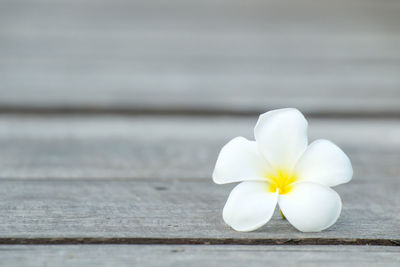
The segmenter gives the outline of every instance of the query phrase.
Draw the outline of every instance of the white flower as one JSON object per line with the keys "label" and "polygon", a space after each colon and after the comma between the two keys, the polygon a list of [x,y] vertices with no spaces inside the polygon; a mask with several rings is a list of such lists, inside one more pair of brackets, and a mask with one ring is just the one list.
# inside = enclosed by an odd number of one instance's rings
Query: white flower
{"label": "white flower", "polygon": [[339,147],[327,140],[317,140],[308,146],[307,128],[308,124],[305,118],[297,109],[288,108],[270,111],[261,115],[254,129],[255,141],[250,141],[242,137],[236,137],[223,147],[219,155],[213,175],[214,182],[218,184],[241,182],[231,192],[223,210],[223,218],[225,222],[237,231],[252,231],[266,224],[271,218],[277,204],[288,221],[297,229],[304,232],[315,232],[324,230],[334,224],[340,215],[342,205],[340,197],[331,187],[351,181],[353,171],[350,160]]}

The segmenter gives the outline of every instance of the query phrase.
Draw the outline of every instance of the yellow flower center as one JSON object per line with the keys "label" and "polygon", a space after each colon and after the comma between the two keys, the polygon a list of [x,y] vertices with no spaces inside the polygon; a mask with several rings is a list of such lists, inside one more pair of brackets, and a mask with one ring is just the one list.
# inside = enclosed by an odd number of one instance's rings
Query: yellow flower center
{"label": "yellow flower center", "polygon": [[292,189],[292,183],[294,183],[297,179],[297,178],[296,174],[291,173],[291,172],[284,169],[277,169],[275,173],[269,173],[264,176],[269,180],[270,184],[269,186],[268,184],[268,191],[271,192],[275,192],[279,189],[279,194],[285,194],[289,193]]}

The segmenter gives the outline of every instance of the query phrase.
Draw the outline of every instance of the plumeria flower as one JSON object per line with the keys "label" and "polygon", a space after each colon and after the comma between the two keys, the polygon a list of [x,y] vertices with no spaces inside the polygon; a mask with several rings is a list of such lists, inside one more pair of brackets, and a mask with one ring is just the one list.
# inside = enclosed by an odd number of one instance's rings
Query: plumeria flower
{"label": "plumeria flower", "polygon": [[331,187],[351,181],[353,173],[352,165],[349,159],[339,147],[327,140],[319,139],[308,145],[307,128],[308,124],[304,116],[296,109],[288,108],[270,111],[260,116],[254,130],[255,141],[250,141],[242,137],[236,137],[223,147],[218,157],[213,175],[214,182],[218,184],[241,182],[231,192],[223,210],[223,218],[225,222],[237,231],[251,231],[261,227],[271,219],[277,204],[286,219],[297,229],[304,232],[316,232],[321,231],[333,225],[339,217],[342,205],[340,197]]}

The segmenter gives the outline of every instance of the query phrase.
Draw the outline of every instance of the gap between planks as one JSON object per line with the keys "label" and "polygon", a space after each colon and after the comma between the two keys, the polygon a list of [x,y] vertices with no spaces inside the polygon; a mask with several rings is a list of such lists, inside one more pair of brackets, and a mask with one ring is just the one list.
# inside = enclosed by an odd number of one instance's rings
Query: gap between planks
{"label": "gap between planks", "polygon": [[[94,116],[117,115],[126,116],[159,116],[166,117],[170,116],[189,117],[207,117],[226,116],[249,117],[257,116],[267,111],[285,107],[266,107],[262,109],[240,110],[241,109],[210,108],[206,109],[200,108],[182,108],[150,106],[148,109],[140,107],[108,107],[92,106],[78,107],[60,106],[56,107],[36,106],[10,106],[0,105],[0,115],[44,116],[67,116],[71,115]],[[352,111],[338,110],[313,111],[313,110],[303,112],[308,118],[324,118],[347,119],[400,119],[400,111],[378,110],[362,110]]]}
{"label": "gap between planks", "polygon": [[113,237],[109,238],[90,237],[78,238],[50,238],[0,238],[0,245],[63,245],[86,244],[91,244],[96,245],[103,244],[107,244],[111,245],[116,244],[147,245],[291,245],[289,246],[298,245],[351,245],[396,246],[400,246],[400,239],[368,239],[358,238],[354,239],[336,238],[332,238],[328,239],[324,238],[312,238],[290,239],[281,239],[227,238],[222,239],[218,238],[128,238],[117,238]]}

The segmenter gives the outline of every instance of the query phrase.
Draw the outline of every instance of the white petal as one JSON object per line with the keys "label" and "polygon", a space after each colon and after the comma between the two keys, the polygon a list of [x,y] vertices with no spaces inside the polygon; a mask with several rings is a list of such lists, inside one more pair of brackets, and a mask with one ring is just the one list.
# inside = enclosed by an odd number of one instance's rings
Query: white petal
{"label": "white petal", "polygon": [[342,205],[340,197],[334,190],[329,187],[323,185],[307,182],[302,182],[293,185],[292,191],[284,195],[280,195],[279,200],[279,207],[289,222],[297,229],[304,232],[316,232],[324,230],[334,224],[340,215]]}
{"label": "white petal", "polygon": [[278,193],[273,193],[268,191],[269,184],[264,182],[247,181],[241,183],[234,188],[230,194],[223,210],[223,218],[225,222],[237,231],[252,231],[266,224],[271,218],[274,212],[278,198]]}
{"label": "white petal", "polygon": [[301,112],[296,109],[290,108],[270,111],[261,115],[255,127],[254,133],[256,141],[259,146],[261,151],[266,159],[273,167],[291,170],[300,156],[301,156],[307,147],[308,142],[307,133],[307,128],[308,124]]}
{"label": "white petal", "polygon": [[306,181],[318,183],[329,186],[336,186],[336,185],[349,182],[352,178],[353,172],[352,166],[350,160],[340,148],[328,140],[317,140],[310,145],[300,159],[295,168],[295,172],[298,177],[299,181]]}
{"label": "white petal", "polygon": [[255,141],[250,141],[242,137],[236,137],[222,148],[217,160],[213,175],[213,181],[218,184],[221,184],[235,182],[249,180],[263,181],[267,178],[264,177],[270,168],[267,162],[260,153]]}

